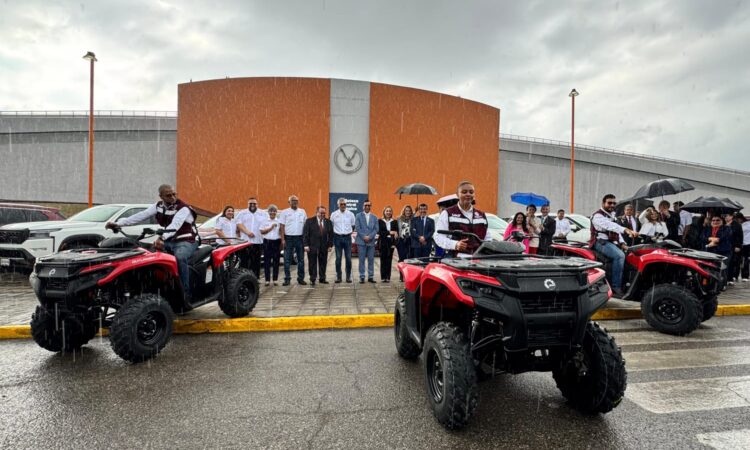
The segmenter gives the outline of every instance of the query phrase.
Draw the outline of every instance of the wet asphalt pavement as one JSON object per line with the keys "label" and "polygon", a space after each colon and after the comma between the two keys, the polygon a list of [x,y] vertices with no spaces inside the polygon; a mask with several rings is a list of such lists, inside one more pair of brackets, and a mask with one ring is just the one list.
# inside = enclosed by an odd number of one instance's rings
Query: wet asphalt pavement
{"label": "wet asphalt pavement", "polygon": [[426,396],[421,361],[412,364],[397,357],[390,329],[175,336],[158,360],[138,365],[126,364],[112,353],[107,338],[96,338],[78,354],[58,355],[39,348],[30,340],[0,341],[0,448],[485,448],[647,448],[674,449],[723,447],[746,448],[750,429],[750,317],[714,318],[688,338],[674,338],[649,331],[641,321],[605,322],[622,346],[629,369],[627,400],[606,416],[584,416],[567,406],[549,374],[504,375],[480,384],[480,406],[471,426],[460,432],[447,432],[433,419]]}

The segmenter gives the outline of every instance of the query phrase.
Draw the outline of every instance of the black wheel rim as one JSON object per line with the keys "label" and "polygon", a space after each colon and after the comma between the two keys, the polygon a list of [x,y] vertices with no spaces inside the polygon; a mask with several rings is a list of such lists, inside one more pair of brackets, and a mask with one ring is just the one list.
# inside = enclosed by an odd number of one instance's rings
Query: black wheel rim
{"label": "black wheel rim", "polygon": [[680,322],[684,315],[684,309],[682,304],[678,300],[670,298],[663,298],[654,303],[653,310],[655,314],[656,314],[660,321],[670,324],[675,324]]}
{"label": "black wheel rim", "polygon": [[442,402],[444,395],[444,375],[441,358],[437,352],[433,349],[428,353],[427,364],[427,369],[428,387],[432,398],[435,403],[439,403]]}
{"label": "black wheel rim", "polygon": [[166,319],[164,315],[154,311],[152,311],[145,315],[137,324],[137,336],[140,343],[144,345],[152,345],[160,341],[166,332]]}
{"label": "black wheel rim", "polygon": [[249,305],[252,301],[253,296],[254,292],[251,285],[250,281],[242,283],[239,287],[237,295],[238,302],[243,305]]}

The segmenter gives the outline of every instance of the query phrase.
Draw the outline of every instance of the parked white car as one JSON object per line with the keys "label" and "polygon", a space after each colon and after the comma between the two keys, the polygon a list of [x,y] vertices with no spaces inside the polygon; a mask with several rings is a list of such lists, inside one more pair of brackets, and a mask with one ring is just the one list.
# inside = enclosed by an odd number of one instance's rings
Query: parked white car
{"label": "parked white car", "polygon": [[[66,220],[58,221],[14,223],[0,227],[0,268],[32,268],[37,257],[43,256],[60,251],[76,248],[96,247],[102,239],[114,236],[113,231],[105,229],[106,223],[131,216],[148,208],[150,204],[107,204],[93,207],[82,211]],[[156,223],[154,217],[148,221],[134,226],[122,227],[127,234],[139,235],[143,228],[149,227],[153,228]]]}

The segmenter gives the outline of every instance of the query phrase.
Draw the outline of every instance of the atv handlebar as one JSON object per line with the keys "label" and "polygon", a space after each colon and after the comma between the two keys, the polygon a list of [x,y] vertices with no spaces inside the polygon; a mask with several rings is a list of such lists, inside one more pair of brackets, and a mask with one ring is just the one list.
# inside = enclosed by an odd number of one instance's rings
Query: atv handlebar
{"label": "atv handlebar", "polygon": [[454,240],[462,240],[463,238],[472,237],[476,239],[480,242],[482,242],[478,235],[469,232],[465,232],[461,230],[437,230],[437,233],[449,236]]}

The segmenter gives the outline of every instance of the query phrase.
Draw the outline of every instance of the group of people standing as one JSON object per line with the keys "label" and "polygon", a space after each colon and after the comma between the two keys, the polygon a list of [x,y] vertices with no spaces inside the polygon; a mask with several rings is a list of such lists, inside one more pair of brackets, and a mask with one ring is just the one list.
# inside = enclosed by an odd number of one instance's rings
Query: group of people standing
{"label": "group of people standing", "polygon": [[[231,204],[224,208],[215,225],[218,243],[223,244],[229,239],[241,239],[252,244],[242,256],[242,265],[261,277],[261,260],[266,286],[277,283],[279,276],[279,265],[282,248],[284,259],[284,287],[291,284],[291,266],[296,258],[298,284],[306,286],[304,261],[307,254],[310,285],[327,284],[326,275],[328,253],[335,250],[336,283],[352,283],[352,234],[356,233],[354,239],[359,255],[359,282],[375,283],[374,262],[376,245],[380,255],[380,281],[386,283],[390,282],[394,250],[398,251],[399,261],[412,257],[429,256],[432,250],[432,239],[435,229],[435,221],[427,216],[428,207],[425,203],[418,206],[418,215],[414,215],[411,206],[406,206],[398,218],[393,218],[393,207],[385,206],[380,218],[371,212],[372,204],[368,199],[363,204],[363,211],[356,215],[347,209],[347,201],[344,197],[337,200],[338,209],[328,219],[326,206],[318,206],[314,216],[308,218],[304,209],[300,208],[298,196],[293,195],[288,198],[289,208],[279,211],[276,205],[270,204],[265,210],[260,209],[257,197],[248,198],[248,208],[237,212]],[[342,273],[342,259],[345,267]]]}
{"label": "group of people standing", "polygon": [[535,205],[528,205],[526,209],[526,213],[518,212],[514,215],[503,236],[505,240],[511,239],[514,232],[522,232],[526,237],[522,241],[525,247],[525,253],[532,254],[549,255],[553,239],[564,241],[571,230],[570,222],[565,217],[565,210],[561,209],[557,211],[557,215],[553,217],[549,214],[550,210],[550,205],[545,205],[541,206],[541,216],[536,216],[537,209]]}

